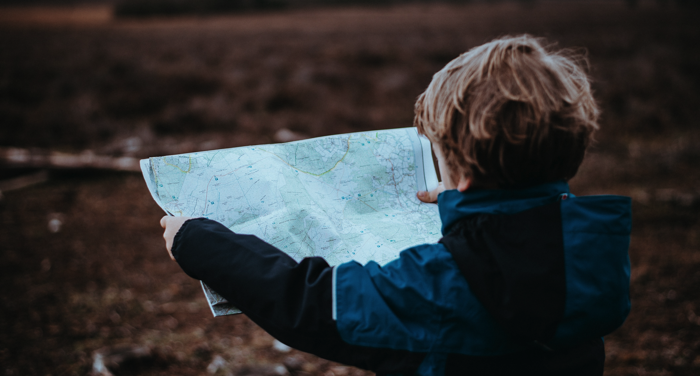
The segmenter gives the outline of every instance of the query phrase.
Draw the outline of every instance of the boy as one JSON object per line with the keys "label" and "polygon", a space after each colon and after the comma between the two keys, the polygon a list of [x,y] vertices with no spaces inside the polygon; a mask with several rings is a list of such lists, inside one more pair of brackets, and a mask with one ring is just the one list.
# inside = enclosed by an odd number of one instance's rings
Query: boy
{"label": "boy", "polygon": [[272,335],[288,345],[328,359],[385,374],[454,375],[603,375],[604,354],[602,337],[621,325],[629,312],[629,265],[630,199],[616,196],[573,197],[566,182],[575,175],[597,124],[598,111],[586,75],[572,58],[547,50],[537,38],[523,36],[496,40],[466,52],[437,73],[416,104],[415,127],[433,143],[444,183],[435,192],[418,192],[419,200],[438,202],[444,238],[437,244],[418,245],[402,252],[399,258],[381,267],[372,261],[363,266],[353,261],[331,268],[322,258],[307,258],[298,263],[274,247],[253,236],[235,234],[222,225],[206,219],[162,218],[167,249],[187,274],[210,285]]}

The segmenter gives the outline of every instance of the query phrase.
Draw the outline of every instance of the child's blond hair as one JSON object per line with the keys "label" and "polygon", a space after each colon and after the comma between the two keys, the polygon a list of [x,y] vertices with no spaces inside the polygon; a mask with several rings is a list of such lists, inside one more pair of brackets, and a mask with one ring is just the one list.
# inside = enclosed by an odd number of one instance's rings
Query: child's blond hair
{"label": "child's blond hair", "polygon": [[505,37],[474,48],[456,58],[435,74],[429,86],[416,102],[414,126],[440,148],[455,181],[461,176],[472,177],[475,186],[508,188],[561,180],[568,180],[576,174],[593,133],[598,127],[597,122],[599,111],[592,94],[588,77],[581,66],[584,59],[562,51],[554,52],[544,46],[541,40],[525,35],[516,37]]}

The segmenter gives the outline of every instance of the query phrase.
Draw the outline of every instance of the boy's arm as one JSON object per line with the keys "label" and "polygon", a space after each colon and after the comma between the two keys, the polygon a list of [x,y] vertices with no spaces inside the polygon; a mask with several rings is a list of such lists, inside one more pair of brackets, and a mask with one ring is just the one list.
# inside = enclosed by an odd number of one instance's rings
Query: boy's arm
{"label": "boy's arm", "polygon": [[201,280],[228,300],[269,333],[281,341],[300,350],[312,353],[327,359],[379,372],[401,372],[414,371],[423,359],[423,355],[405,351],[349,345],[341,338],[332,316],[333,270],[324,259],[317,257],[307,258],[298,263],[282,251],[254,236],[236,234],[215,221],[199,218],[185,221],[175,236],[172,245],[172,255],[186,273],[192,277]]}

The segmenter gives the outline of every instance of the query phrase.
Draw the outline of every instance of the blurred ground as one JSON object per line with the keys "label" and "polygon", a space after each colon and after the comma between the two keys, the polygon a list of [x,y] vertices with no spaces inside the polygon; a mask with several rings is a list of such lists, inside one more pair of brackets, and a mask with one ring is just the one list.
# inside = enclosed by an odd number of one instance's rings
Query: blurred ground
{"label": "blurred ground", "polygon": [[[608,375],[700,375],[700,173],[700,105],[700,29],[697,12],[651,1],[631,10],[621,2],[536,2],[527,8],[513,3],[458,5],[442,4],[298,11],[278,14],[116,21],[102,8],[0,9],[0,145],[137,157],[272,142],[280,128],[311,136],[411,125],[413,102],[439,68],[466,49],[505,34],[529,33],[550,38],[561,46],[587,49],[596,93],[603,109],[602,129],[579,174],[571,183],[574,194],[628,194],[634,198],[634,224],[631,251],[633,312],[622,328],[606,338]],[[91,371],[93,351],[121,346],[146,346],[151,354],[127,363],[118,374],[192,375],[210,371],[226,374],[352,375],[364,373],[298,352],[275,350],[272,339],[243,315],[213,319],[197,282],[188,278],[169,260],[163,246],[158,221],[162,213],[149,196],[140,176],[133,174],[81,171],[51,173],[49,182],[28,188],[3,192],[0,209],[0,370],[5,375],[83,375]],[[0,180],[32,172],[0,167]]]}

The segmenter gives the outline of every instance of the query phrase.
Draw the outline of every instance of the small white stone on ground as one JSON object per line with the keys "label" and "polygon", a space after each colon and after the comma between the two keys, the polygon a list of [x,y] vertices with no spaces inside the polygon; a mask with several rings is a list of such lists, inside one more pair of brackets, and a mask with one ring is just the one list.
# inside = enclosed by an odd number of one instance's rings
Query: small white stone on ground
{"label": "small white stone on ground", "polygon": [[290,130],[283,127],[274,134],[273,139],[278,142],[288,142],[302,140],[307,138],[307,136]]}
{"label": "small white stone on ground", "polygon": [[283,343],[277,340],[274,340],[273,344],[273,348],[277,351],[285,353],[291,351],[291,347],[290,347]]}
{"label": "small white stone on ground", "polygon": [[274,368],[274,373],[277,375],[284,376],[289,375],[287,368],[282,365],[276,365]]}
{"label": "small white stone on ground", "polygon": [[210,374],[216,374],[219,370],[224,369],[225,369],[227,365],[226,361],[219,355],[216,355],[212,361],[207,367],[207,372]]}
{"label": "small white stone on ground", "polygon": [[48,227],[49,231],[53,233],[57,233],[60,231],[62,223],[59,219],[55,218],[52,218],[48,223]]}

